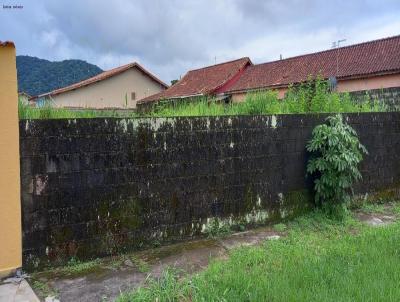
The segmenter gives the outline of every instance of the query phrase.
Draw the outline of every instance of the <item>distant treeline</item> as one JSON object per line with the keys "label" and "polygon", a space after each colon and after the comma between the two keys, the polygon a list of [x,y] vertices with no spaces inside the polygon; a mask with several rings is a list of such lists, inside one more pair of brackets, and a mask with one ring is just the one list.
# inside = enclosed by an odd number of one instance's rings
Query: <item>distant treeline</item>
{"label": "distant treeline", "polygon": [[19,92],[25,92],[32,96],[48,92],[86,79],[101,73],[103,71],[99,67],[81,60],[66,60],[58,62],[54,62],[29,56],[17,56],[18,89]]}

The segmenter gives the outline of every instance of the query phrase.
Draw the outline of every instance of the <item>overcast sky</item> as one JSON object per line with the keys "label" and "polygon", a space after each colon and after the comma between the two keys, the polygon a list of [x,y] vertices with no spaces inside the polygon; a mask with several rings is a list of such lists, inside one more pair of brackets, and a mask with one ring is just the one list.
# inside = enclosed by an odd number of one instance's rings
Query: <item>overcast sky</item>
{"label": "overcast sky", "polygon": [[[168,0],[162,1],[140,0],[0,0],[0,40],[11,40],[15,42],[18,55],[29,55],[50,60],[81,59],[97,65],[103,69],[109,69],[133,61],[137,61],[166,82],[184,75],[190,69],[214,64],[215,58],[217,63],[249,55],[255,64],[278,59],[281,53],[284,58],[331,48],[333,40],[347,39],[344,45],[400,34],[400,1],[326,0],[322,1],[304,0],[272,0],[268,1],[254,0]],[[3,5],[16,5],[22,5],[23,9],[6,9]]]}

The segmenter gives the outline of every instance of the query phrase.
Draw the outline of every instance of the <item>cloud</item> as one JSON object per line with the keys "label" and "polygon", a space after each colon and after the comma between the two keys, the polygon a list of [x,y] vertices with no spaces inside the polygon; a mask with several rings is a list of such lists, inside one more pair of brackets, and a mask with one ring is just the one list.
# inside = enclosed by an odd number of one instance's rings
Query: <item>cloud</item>
{"label": "cloud", "polygon": [[83,59],[106,69],[136,60],[167,82],[180,76],[190,69],[213,64],[215,59],[219,62],[244,56],[250,56],[255,63],[278,59],[280,54],[286,57],[330,48],[332,41],[347,37],[347,44],[383,37],[400,33],[400,25],[398,19],[400,5],[399,1],[343,1],[291,0],[285,1],[271,0],[267,1],[247,0],[172,0],[168,1],[156,0],[116,0],[112,1],[104,0],[62,0],[58,1],[42,0],[30,1],[24,0],[24,10],[16,11],[0,10],[0,39],[10,39],[16,41],[18,53],[32,55],[53,60],[59,60],[71,58]]}

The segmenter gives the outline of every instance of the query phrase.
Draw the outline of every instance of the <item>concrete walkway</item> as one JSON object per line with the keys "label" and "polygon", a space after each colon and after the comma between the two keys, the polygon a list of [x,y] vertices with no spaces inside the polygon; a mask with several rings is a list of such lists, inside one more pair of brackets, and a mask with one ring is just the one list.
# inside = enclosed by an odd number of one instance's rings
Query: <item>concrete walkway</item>
{"label": "concrete walkway", "polygon": [[8,278],[1,282],[0,283],[0,302],[39,302],[39,300],[30,286],[27,281],[22,278]]}
{"label": "concrete walkway", "polygon": [[222,259],[227,258],[230,250],[239,246],[245,245],[246,246],[255,245],[269,239],[273,240],[279,238],[280,234],[269,227],[264,227],[254,230],[233,234],[221,239],[206,239],[174,244],[140,252],[134,254],[135,258],[139,259],[148,265],[148,270],[144,272],[129,260],[124,262],[118,267],[109,267],[101,265],[94,271],[90,273],[72,278],[61,276],[45,274],[37,274],[36,278],[41,282],[46,283],[52,290],[58,294],[58,299],[62,302],[74,302],[113,301],[121,292],[136,288],[145,282],[149,277],[156,278],[160,276],[164,269],[168,267],[175,268],[185,273],[191,274],[205,268],[211,259],[217,258]]}

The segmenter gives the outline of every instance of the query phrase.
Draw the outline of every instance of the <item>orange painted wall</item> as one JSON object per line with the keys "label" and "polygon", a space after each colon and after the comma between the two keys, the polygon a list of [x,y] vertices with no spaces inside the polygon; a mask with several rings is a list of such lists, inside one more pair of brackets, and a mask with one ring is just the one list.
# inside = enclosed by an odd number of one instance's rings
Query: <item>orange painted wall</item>
{"label": "orange painted wall", "polygon": [[21,217],[20,194],[20,175],[19,152],[18,104],[16,62],[16,52],[13,44],[7,44],[5,45],[0,43],[0,151],[0,167],[1,167],[0,180],[0,277],[6,276],[22,265],[21,238]]}
{"label": "orange painted wall", "polygon": [[357,91],[377,89],[384,88],[396,87],[400,87],[400,74],[395,74],[391,75],[387,75],[367,78],[350,80],[339,81],[337,89],[341,92],[346,92]]}

